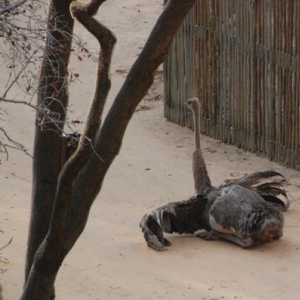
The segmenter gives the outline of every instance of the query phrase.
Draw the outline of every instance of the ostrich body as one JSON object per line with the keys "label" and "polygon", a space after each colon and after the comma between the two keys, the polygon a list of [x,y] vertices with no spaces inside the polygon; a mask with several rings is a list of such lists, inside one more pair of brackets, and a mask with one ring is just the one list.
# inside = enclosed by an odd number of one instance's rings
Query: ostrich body
{"label": "ostrich body", "polygon": [[193,234],[199,230],[206,230],[196,235],[207,240],[218,237],[228,240],[244,248],[281,238],[282,237],[284,220],[281,210],[286,210],[289,205],[288,197],[283,187],[287,181],[281,173],[271,170],[267,170],[250,174],[233,181],[229,181],[224,185],[218,188],[213,187],[209,178],[200,145],[199,106],[198,98],[192,98],[187,101],[188,106],[194,114],[195,148],[193,155],[193,172],[196,195],[187,200],[169,203],[143,216],[140,225],[146,241],[149,247],[159,251],[165,250],[171,243],[164,237],[163,233]]}

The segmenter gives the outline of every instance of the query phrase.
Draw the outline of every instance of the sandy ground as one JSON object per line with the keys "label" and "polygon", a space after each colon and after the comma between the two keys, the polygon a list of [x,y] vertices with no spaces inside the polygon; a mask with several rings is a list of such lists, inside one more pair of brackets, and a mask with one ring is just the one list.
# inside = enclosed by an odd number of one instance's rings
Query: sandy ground
{"label": "sandy ground", "polygon": [[[138,225],[142,215],[165,203],[185,199],[194,194],[191,166],[191,154],[193,147],[193,133],[189,130],[167,122],[163,117],[161,96],[162,92],[161,76],[158,74],[156,83],[134,116],[126,133],[122,149],[108,173],[102,190],[95,202],[85,231],[63,264],[56,282],[57,299],[245,299],[277,299],[294,300],[300,297],[300,230],[300,189],[299,172],[281,166],[264,159],[206,137],[201,138],[210,175],[214,184],[218,185],[228,178],[236,178],[250,172],[270,168],[283,172],[289,180],[288,190],[292,203],[289,211],[285,213],[286,223],[282,240],[246,250],[224,241],[204,241],[192,236],[171,235],[167,237],[173,244],[167,252],[155,252],[147,247]],[[4,295],[7,300],[18,299],[22,289],[31,193],[31,159],[20,152],[11,151],[8,162],[1,155],[0,190],[1,209],[0,214],[0,248],[13,238],[12,244],[0,251],[0,266],[3,272],[0,276],[4,289]],[[118,40],[113,60],[112,71],[113,86],[109,97],[111,101],[124,80],[126,73],[142,47],[162,7],[162,1],[131,0],[121,1],[111,0],[104,4],[98,17],[116,33]],[[80,82],[71,87],[71,98],[73,102],[71,119],[84,120],[87,106],[92,96],[95,70],[92,61],[85,60],[81,62],[74,58],[71,67],[81,71]],[[26,107],[15,106],[4,119],[12,137],[32,150],[34,124],[34,112]],[[80,25],[76,25],[76,32],[86,41],[91,49],[97,50],[96,42]]]}

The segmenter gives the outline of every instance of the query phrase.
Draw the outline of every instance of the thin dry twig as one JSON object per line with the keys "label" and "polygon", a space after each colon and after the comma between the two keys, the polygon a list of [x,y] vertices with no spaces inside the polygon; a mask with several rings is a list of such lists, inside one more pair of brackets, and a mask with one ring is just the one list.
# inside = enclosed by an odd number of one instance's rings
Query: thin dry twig
{"label": "thin dry twig", "polygon": [[21,0],[21,1],[13,5],[12,5],[0,10],[0,15],[7,13],[8,13],[15,10],[19,7],[21,6],[29,0]]}
{"label": "thin dry twig", "polygon": [[12,237],[9,242],[4,246],[1,248],[0,247],[0,251],[7,247],[10,243],[11,245],[11,243],[13,239]]}
{"label": "thin dry twig", "polygon": [[4,129],[0,127],[0,132],[1,130],[8,141],[13,145],[4,144],[4,143],[0,141],[0,147],[1,145],[4,149],[5,154],[6,152],[6,158],[8,161],[9,156],[7,148],[10,148],[22,151],[27,155],[31,157],[32,157],[28,151],[23,145],[17,142],[10,137]]}
{"label": "thin dry twig", "polygon": [[[49,108],[54,101],[60,101],[54,97],[47,97],[42,106],[33,104],[33,99],[37,94],[38,90],[44,89],[48,86],[39,86],[38,74],[40,71],[38,66],[41,61],[43,56],[48,54],[44,51],[45,48],[46,36],[52,37],[47,42],[53,44],[52,51],[55,56],[59,55],[59,51],[64,51],[63,47],[56,38],[49,30],[48,21],[45,17],[45,13],[48,4],[44,1],[11,0],[0,4],[0,37],[3,42],[0,46],[0,60],[2,60],[1,69],[5,69],[5,73],[7,73],[7,82],[3,91],[0,91],[0,102],[25,105],[35,110],[40,113],[36,121],[36,126],[40,126],[43,131],[56,129],[59,134],[63,134],[61,123],[61,116],[52,112]],[[77,56],[80,61],[84,59],[90,59],[97,61],[98,54],[90,51],[82,40],[75,35],[71,35],[63,26],[57,26],[57,23],[53,25],[52,30],[66,38],[73,39],[73,55]],[[74,82],[79,81],[80,74],[73,70],[68,70],[68,77],[64,79],[66,85]],[[9,96],[9,93],[14,86],[21,90],[24,97],[19,99]],[[13,142],[14,146],[6,144],[0,140],[1,151],[8,154],[8,148],[18,148],[20,144]],[[73,126],[76,124],[66,120],[65,125],[74,132]],[[49,64],[55,70],[58,66],[53,64],[51,58],[48,57]],[[53,78],[49,78],[52,86],[56,87]],[[58,16],[55,22],[62,22],[62,19]],[[60,75],[56,73],[57,81],[61,80]],[[3,126],[2,131],[10,132]],[[7,108],[4,113],[8,114]],[[1,107],[0,111],[5,111]],[[24,146],[20,148],[24,151]]]}

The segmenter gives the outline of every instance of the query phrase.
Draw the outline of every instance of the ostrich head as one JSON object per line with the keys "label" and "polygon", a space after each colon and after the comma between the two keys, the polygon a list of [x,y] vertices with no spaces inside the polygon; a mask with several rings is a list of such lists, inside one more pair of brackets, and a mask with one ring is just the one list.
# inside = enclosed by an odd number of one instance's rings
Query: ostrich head
{"label": "ostrich head", "polygon": [[191,98],[186,101],[186,104],[188,108],[195,112],[196,111],[199,109],[200,105],[199,99],[196,97],[192,98]]}

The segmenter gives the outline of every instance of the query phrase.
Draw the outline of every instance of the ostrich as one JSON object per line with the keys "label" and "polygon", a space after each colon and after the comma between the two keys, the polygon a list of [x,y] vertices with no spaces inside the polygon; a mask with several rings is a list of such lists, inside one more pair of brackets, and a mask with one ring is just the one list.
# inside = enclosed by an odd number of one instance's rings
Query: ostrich
{"label": "ostrich", "polygon": [[[218,188],[212,187],[206,168],[200,145],[199,128],[199,102],[197,98],[187,100],[187,105],[194,112],[195,132],[195,149],[193,153],[193,171],[196,195],[187,200],[169,203],[143,216],[140,225],[146,241],[149,247],[159,251],[165,250],[171,243],[163,236],[163,232],[168,233],[192,234],[202,229],[206,230],[197,234],[198,237],[208,240],[218,237],[228,240],[244,248],[277,239],[282,236],[284,219],[282,213],[278,208],[287,209],[289,204],[287,196],[283,186],[286,181],[283,175],[273,170],[267,170],[250,174],[234,181],[230,181]],[[287,202],[282,201],[278,196],[283,196]],[[268,178],[269,182],[262,182]]]}

